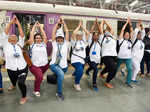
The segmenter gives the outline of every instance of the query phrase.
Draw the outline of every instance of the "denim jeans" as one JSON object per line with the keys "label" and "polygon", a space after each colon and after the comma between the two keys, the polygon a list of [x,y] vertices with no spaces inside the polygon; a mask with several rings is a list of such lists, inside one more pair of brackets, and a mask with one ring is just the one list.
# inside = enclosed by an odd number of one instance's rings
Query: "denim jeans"
{"label": "denim jeans", "polygon": [[117,70],[118,70],[121,64],[124,63],[125,63],[128,71],[126,82],[128,84],[132,83],[131,82],[132,74],[132,60],[130,59],[118,59],[117,62]]}
{"label": "denim jeans", "polygon": [[87,73],[89,74],[90,71],[93,70],[93,85],[96,84],[97,75],[98,71],[98,67],[97,69],[98,64],[94,62],[89,62],[89,67],[86,72]]}
{"label": "denim jeans", "polygon": [[80,84],[80,81],[83,74],[84,64],[83,64],[79,62],[75,62],[77,63],[72,63],[72,65],[75,69],[74,73],[73,74],[75,77],[75,84]]}
{"label": "denim jeans", "polygon": [[50,65],[50,68],[52,72],[56,75],[57,75],[57,92],[60,94],[62,94],[62,90],[64,77],[64,73],[67,72],[68,68],[68,67],[62,69],[59,65],[55,64],[51,64],[53,65]]}

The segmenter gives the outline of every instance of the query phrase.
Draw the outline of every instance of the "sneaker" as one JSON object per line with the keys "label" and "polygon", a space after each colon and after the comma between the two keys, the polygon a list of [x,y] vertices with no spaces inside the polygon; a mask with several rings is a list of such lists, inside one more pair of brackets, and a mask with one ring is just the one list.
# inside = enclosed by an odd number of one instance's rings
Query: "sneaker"
{"label": "sneaker", "polygon": [[132,85],[126,82],[125,85],[126,83],[127,87],[134,88]]}
{"label": "sneaker", "polygon": [[104,85],[108,88],[114,89],[113,88],[115,87],[113,85],[109,83],[105,83]]}
{"label": "sneaker", "polygon": [[21,98],[20,103],[22,105],[26,103],[27,102],[27,98],[25,97],[26,98]]}
{"label": "sneaker", "polygon": [[40,92],[38,91],[34,91],[33,93],[36,97],[40,97]]}
{"label": "sneaker", "polygon": [[15,87],[14,86],[10,86],[8,89],[8,91],[11,91],[15,89]]}
{"label": "sneaker", "polygon": [[97,85],[93,85],[93,90],[96,92],[98,92],[99,89],[98,89]]}
{"label": "sneaker", "polygon": [[76,91],[81,91],[82,90],[79,84],[74,84],[74,87]]}
{"label": "sneaker", "polygon": [[56,93],[57,100],[58,99],[59,99],[63,101],[64,99],[64,95],[59,93]]}
{"label": "sneaker", "polygon": [[131,80],[132,82],[136,83],[140,82],[137,80]]}

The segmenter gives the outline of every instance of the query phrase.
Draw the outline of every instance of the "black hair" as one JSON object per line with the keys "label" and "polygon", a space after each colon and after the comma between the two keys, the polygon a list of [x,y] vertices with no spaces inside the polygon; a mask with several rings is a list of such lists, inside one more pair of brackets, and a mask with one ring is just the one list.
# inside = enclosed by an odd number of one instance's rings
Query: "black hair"
{"label": "black hair", "polygon": [[62,25],[61,24],[57,24],[59,25],[57,26],[61,28]]}
{"label": "black hair", "polygon": [[36,38],[36,36],[40,36],[41,38],[42,39],[43,39],[41,33],[36,33],[34,36],[34,41]]}

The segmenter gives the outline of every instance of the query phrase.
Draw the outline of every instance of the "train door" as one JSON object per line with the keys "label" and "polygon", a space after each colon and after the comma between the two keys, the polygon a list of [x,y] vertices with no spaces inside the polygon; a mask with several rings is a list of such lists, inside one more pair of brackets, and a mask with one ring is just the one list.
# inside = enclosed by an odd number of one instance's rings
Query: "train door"
{"label": "train door", "polygon": [[[42,24],[43,28],[44,26],[45,20],[44,22],[45,15],[38,14],[34,14],[20,13],[15,13],[15,14],[20,22],[22,26],[26,39],[24,40],[28,40],[29,38],[30,32],[35,22],[37,21],[41,22],[39,23]],[[17,28],[17,25],[15,25],[13,29],[13,33],[16,33],[14,34],[19,35]]]}

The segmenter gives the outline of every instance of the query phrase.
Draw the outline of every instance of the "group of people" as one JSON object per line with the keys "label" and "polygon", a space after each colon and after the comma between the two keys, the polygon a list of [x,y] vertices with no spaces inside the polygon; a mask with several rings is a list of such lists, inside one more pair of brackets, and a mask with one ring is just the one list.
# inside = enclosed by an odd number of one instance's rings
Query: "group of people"
{"label": "group of people", "polygon": [[[71,58],[71,64],[75,70],[73,74],[74,80],[73,86],[77,91],[81,91],[80,81],[83,75],[84,67],[85,64],[88,63],[88,68],[86,71],[86,75],[90,76],[90,71],[93,70],[92,81],[92,87],[95,92],[99,90],[97,85],[98,65],[104,65],[105,67],[100,74],[99,77],[106,78],[104,85],[109,88],[115,88],[110,82],[115,76],[121,64],[125,62],[128,71],[127,76],[126,82],[127,86],[132,88],[131,82],[137,82],[136,77],[140,70],[140,63],[142,68],[141,73],[144,74],[144,64],[146,61],[147,67],[147,71],[149,74],[150,64],[150,31],[146,34],[141,20],[137,23],[137,27],[133,30],[132,24],[130,19],[128,18],[122,29],[118,38],[114,36],[114,31],[110,24],[106,20],[102,20],[100,24],[98,22],[97,17],[90,31],[83,27],[82,21],[80,21],[77,27],[73,32],[72,36],[70,38],[68,28],[64,20],[60,18],[55,25],[52,32],[52,48],[53,48],[50,62],[48,59],[47,48],[47,44],[48,40],[45,31],[38,21],[33,26],[30,35],[29,40],[25,43],[25,36],[23,30],[19,21],[15,15],[0,36],[0,42],[2,45],[5,56],[6,63],[5,64],[10,80],[12,84],[8,89],[10,91],[15,90],[17,81],[22,95],[20,102],[20,104],[24,104],[27,100],[26,94],[27,90],[25,82],[28,74],[28,68],[35,77],[34,88],[33,94],[38,97],[40,97],[40,86],[42,82],[44,74],[49,68],[57,77],[57,87],[56,96],[62,100],[64,100],[63,89],[64,74],[68,71],[68,60],[69,47],[71,44]],[[23,48],[26,43],[30,44],[29,45],[29,51],[30,57],[32,64],[29,66],[24,57]],[[19,37],[13,34],[9,35],[10,29],[13,24],[17,24],[19,32]],[[2,94],[3,90],[1,73],[0,76],[0,91]],[[130,28],[130,32],[125,32],[126,27],[129,23]],[[34,32],[38,28],[41,32]],[[96,26],[98,29],[98,33],[95,29]],[[106,29],[104,29],[104,25],[106,25]],[[104,75],[108,73],[107,77]]]}

